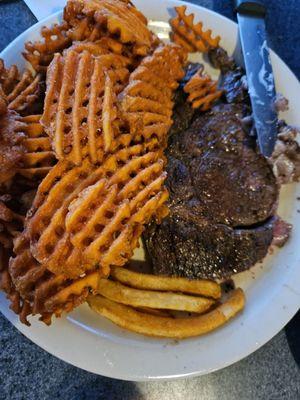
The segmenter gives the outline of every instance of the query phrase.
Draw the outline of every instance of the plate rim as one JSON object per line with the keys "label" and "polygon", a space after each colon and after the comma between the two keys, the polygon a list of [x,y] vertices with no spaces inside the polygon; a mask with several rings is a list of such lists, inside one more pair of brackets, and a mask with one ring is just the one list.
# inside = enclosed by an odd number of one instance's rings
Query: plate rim
{"label": "plate rim", "polygon": [[[224,368],[241,360],[254,352],[265,344],[275,336],[298,311],[299,305],[292,310],[287,310],[284,325],[282,325],[282,321],[276,324],[276,328],[272,330],[271,335],[265,334],[262,340],[257,345],[252,347],[242,354],[220,363],[213,368],[203,371],[196,370],[191,372],[170,375],[158,376],[135,376],[117,373],[118,375],[101,370],[102,371],[86,368],[80,365],[80,361],[76,362],[74,360],[70,361],[64,354],[57,352],[55,348],[50,348],[35,337],[34,339],[27,328],[19,323],[17,319],[7,307],[2,305],[1,298],[4,296],[2,292],[0,299],[0,310],[5,317],[25,336],[44,350],[56,357],[68,363],[84,370],[112,378],[135,381],[173,380],[172,379],[191,377],[202,375]],[[0,54],[1,58],[11,51],[17,42],[31,32],[35,32],[42,26],[52,23],[54,19],[62,15],[62,10],[52,14],[33,25],[14,39]],[[184,5],[198,9],[200,13],[202,10],[212,15],[225,20],[237,28],[237,24],[228,18],[214,11],[199,5],[182,1],[170,0],[168,2],[174,5]],[[298,81],[297,77],[289,67],[277,54],[272,51],[272,56],[280,60],[280,61],[292,76]],[[276,299],[274,303],[276,309]],[[278,298],[277,302],[281,304]]]}

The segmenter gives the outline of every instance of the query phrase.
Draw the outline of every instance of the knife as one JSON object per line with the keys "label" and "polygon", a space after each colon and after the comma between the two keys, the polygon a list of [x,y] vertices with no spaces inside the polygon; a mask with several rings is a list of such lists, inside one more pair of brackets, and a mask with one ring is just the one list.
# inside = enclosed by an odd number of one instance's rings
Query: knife
{"label": "knife", "polygon": [[254,0],[250,1],[244,0],[235,0],[241,45],[245,63],[248,86],[248,90],[251,102],[255,126],[257,134],[259,147],[262,154],[268,157],[272,154],[275,144],[277,136],[277,121],[278,117],[274,105],[276,94],[273,73],[268,50],[265,23],[265,19],[266,9],[262,0]]}

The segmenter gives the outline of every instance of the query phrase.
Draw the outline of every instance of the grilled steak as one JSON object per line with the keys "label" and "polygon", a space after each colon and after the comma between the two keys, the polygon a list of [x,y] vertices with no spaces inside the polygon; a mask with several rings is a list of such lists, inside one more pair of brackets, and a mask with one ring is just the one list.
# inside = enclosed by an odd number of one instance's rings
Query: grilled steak
{"label": "grilled steak", "polygon": [[185,276],[190,277],[225,278],[237,272],[247,269],[265,256],[273,237],[274,214],[277,205],[278,191],[276,180],[266,159],[255,151],[255,141],[246,135],[242,128],[243,104],[222,104],[214,107],[210,112],[198,116],[186,131],[173,135],[167,152],[168,162],[168,178],[167,183],[170,193],[170,214],[160,225],[150,224],[144,235],[145,243],[153,262],[154,272],[160,274]]}

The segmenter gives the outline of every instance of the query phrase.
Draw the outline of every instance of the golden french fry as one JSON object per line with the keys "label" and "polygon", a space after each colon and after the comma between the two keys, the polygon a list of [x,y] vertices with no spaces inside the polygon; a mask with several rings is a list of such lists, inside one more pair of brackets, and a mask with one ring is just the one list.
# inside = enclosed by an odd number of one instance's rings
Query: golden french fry
{"label": "golden french fry", "polygon": [[136,310],[147,314],[164,317],[170,317],[172,316],[170,312],[171,311],[161,309],[157,309],[145,307],[137,307]]}
{"label": "golden french fry", "polygon": [[118,282],[116,282],[106,279],[100,279],[97,292],[107,298],[116,302],[137,307],[146,307],[160,309],[168,309],[180,311],[196,312],[201,313],[206,311],[214,304],[213,300],[202,297],[193,296],[168,292],[161,292],[135,289],[125,286]]}
{"label": "golden french fry", "polygon": [[211,297],[218,300],[221,296],[221,288],[219,284],[213,281],[207,280],[191,280],[179,277],[170,277],[158,276],[134,272],[124,268],[112,267],[111,270],[111,276],[120,282],[126,285],[140,289],[144,289],[166,291],[179,291],[185,293],[198,294],[207,297]]}
{"label": "golden french fry", "polygon": [[158,337],[165,337],[177,339],[181,339],[201,335],[214,330],[223,325],[244,308],[245,298],[242,289],[237,289],[233,291],[225,302],[207,314],[189,318],[182,318],[176,319],[156,316],[142,313],[137,311],[131,307],[120,304],[100,296],[89,296],[87,300],[92,309],[101,315],[109,319],[121,327],[144,335]]}

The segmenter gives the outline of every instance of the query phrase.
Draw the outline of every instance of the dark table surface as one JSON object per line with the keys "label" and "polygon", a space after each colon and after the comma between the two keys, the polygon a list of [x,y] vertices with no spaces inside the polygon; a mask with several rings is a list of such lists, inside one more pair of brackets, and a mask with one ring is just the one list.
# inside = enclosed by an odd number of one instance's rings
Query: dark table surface
{"label": "dark table surface", "polygon": [[[68,400],[94,399],[167,400],[183,399],[188,400],[281,400],[285,399],[300,400],[300,372],[296,360],[300,361],[300,319],[299,315],[282,331],[263,347],[245,359],[223,370],[201,377],[168,382],[159,382],[139,383],[120,381],[91,374],[69,365],[43,351],[17,331],[5,318],[0,315],[0,400],[30,399],[49,400],[61,399]],[[268,0],[268,9],[267,26],[270,45],[295,73],[300,78],[300,0]],[[22,1],[2,1],[0,3],[0,50],[23,31],[36,22],[35,18]],[[214,10],[234,20],[231,0],[194,0],[193,2]]]}

